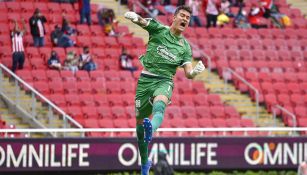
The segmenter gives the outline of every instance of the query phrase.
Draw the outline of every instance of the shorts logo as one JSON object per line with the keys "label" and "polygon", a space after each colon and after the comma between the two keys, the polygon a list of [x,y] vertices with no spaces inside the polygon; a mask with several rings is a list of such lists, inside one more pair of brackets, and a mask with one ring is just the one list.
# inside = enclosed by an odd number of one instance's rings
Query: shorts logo
{"label": "shorts logo", "polygon": [[136,108],[137,108],[141,107],[141,103],[140,100],[135,100]]}

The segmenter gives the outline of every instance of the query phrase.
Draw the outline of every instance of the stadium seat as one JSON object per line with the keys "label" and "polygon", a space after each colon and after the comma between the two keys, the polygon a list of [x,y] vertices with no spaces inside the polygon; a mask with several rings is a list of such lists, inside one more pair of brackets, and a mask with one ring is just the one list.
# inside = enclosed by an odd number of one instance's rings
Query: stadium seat
{"label": "stadium seat", "polygon": [[93,95],[89,94],[79,94],[79,98],[80,100],[81,106],[93,106],[94,108],[95,104],[95,103]]}
{"label": "stadium seat", "polygon": [[76,79],[81,82],[89,82],[90,80],[89,73],[86,71],[77,71],[75,74]]}
{"label": "stadium seat", "polygon": [[80,100],[78,95],[72,94],[65,94],[64,98],[65,98],[67,106],[80,106],[81,104]]}
{"label": "stadium seat", "polygon": [[62,94],[51,94],[49,97],[50,100],[59,107],[62,108],[62,107],[66,107],[66,103],[65,98],[64,99]]}
{"label": "stadium seat", "polygon": [[195,118],[197,117],[196,112],[194,106],[182,106],[181,108],[182,116],[185,118]]}
{"label": "stadium seat", "polygon": [[180,95],[179,101],[181,106],[194,106],[193,96],[195,95],[189,94],[182,94],[184,95]]}
{"label": "stadium seat", "polygon": [[64,80],[63,85],[65,95],[66,94],[76,94],[77,92],[77,83],[74,81],[67,81],[65,82]]}
{"label": "stadium seat", "polygon": [[126,113],[128,118],[133,119],[134,123],[135,126],[135,121],[136,123],[135,118],[136,114],[135,111],[135,107],[133,106],[126,106],[125,109]]}
{"label": "stadium seat", "polygon": [[79,94],[88,94],[92,93],[92,90],[91,83],[84,81],[80,82],[78,82],[77,85],[77,89]]}
{"label": "stadium seat", "polygon": [[96,110],[96,107],[90,106],[83,106],[82,108],[81,106],[81,110],[83,113],[83,117],[88,118],[87,120],[89,119],[98,118],[98,114]]}
{"label": "stadium seat", "polygon": [[51,94],[64,94],[64,90],[62,82],[50,82],[48,83],[49,89]]}
{"label": "stadium seat", "polygon": [[[19,2],[5,2],[6,4],[7,9],[11,12],[21,12],[21,7]],[[21,18],[17,18],[15,19],[19,19]]]}
{"label": "stadium seat", "polygon": [[207,106],[196,106],[195,109],[195,113],[196,111],[197,118],[212,118],[210,108]]}
{"label": "stadium seat", "polygon": [[42,81],[47,82],[48,80],[46,73],[46,71],[44,70],[33,70],[31,71],[32,75],[34,81]]}
{"label": "stadium seat", "polygon": [[38,82],[34,82],[34,88],[44,95],[48,95],[49,93],[49,87],[47,83],[43,81],[36,81]]}
{"label": "stadium seat", "polygon": [[134,93],[127,93],[122,95],[123,103],[124,106],[129,106],[134,105],[134,97],[135,97]]}
{"label": "stadium seat", "polygon": [[181,118],[183,117],[181,111],[180,107],[172,105],[166,108],[166,116],[169,116],[167,117],[171,119],[176,118]]}
{"label": "stadium seat", "polygon": [[[102,107],[97,108],[98,115],[102,118],[105,119],[113,119],[113,115],[110,107],[106,106],[102,106]],[[112,126],[114,125],[109,125]]]}
{"label": "stadium seat", "polygon": [[113,116],[114,117],[118,119],[124,119],[128,118],[126,114],[125,108],[122,106],[114,106],[112,107],[111,108],[111,109]]}
{"label": "stadium seat", "polygon": [[89,83],[91,84],[92,91],[91,89],[92,93],[97,94],[106,94],[107,90],[106,91],[106,86],[104,81],[95,81],[97,82],[93,82]]}
{"label": "stadium seat", "polygon": [[109,81],[107,82],[106,83],[106,89],[107,93],[112,94],[120,94],[121,92],[121,88],[118,84],[118,82],[114,81]]}
{"label": "stadium seat", "polygon": [[124,106],[122,97],[120,96],[122,95],[116,94],[108,94],[107,97],[109,105],[110,106]]}

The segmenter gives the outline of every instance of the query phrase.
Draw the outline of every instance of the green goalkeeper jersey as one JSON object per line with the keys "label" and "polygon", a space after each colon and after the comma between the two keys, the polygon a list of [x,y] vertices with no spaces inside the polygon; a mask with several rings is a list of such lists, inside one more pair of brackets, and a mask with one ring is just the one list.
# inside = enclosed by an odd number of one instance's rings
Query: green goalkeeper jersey
{"label": "green goalkeeper jersey", "polygon": [[151,19],[149,23],[144,29],[148,31],[149,35],[149,39],[146,54],[141,56],[140,60],[144,68],[148,71],[157,75],[168,78],[173,78],[176,72],[177,66],[182,66],[187,63],[191,63],[192,55],[191,47],[184,37],[180,36],[175,36],[170,32],[170,28],[159,23],[155,20]]}

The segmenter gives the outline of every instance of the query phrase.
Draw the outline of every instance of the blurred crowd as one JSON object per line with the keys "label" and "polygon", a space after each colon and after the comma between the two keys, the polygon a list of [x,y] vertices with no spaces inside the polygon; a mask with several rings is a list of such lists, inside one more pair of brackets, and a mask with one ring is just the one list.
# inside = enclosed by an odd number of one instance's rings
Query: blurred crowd
{"label": "blurred crowd", "polygon": [[[222,27],[231,23],[232,27],[241,28],[265,28],[269,27],[267,23],[271,23],[277,28],[285,28],[291,24],[291,19],[287,15],[280,13],[278,7],[274,4],[274,0],[261,0],[253,1],[251,8],[245,8],[245,4],[247,0],[179,0],[175,3],[175,1],[171,0],[141,0],[142,4],[146,7],[150,14],[149,16],[155,18],[159,15],[166,15],[174,13],[176,6],[183,5],[189,5],[192,9],[192,13],[190,26],[205,27]],[[205,20],[200,19],[204,16]],[[232,9],[236,9],[235,11]]]}

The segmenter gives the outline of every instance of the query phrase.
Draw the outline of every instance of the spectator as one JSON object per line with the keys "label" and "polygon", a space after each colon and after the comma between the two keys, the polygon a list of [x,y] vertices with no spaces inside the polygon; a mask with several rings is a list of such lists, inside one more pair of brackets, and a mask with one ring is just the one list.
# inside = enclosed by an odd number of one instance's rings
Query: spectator
{"label": "spectator", "polygon": [[146,6],[147,10],[151,13],[150,17],[152,18],[156,18],[158,16],[159,12],[159,10],[155,8],[155,4],[151,1],[153,0],[147,0]]}
{"label": "spectator", "polygon": [[265,18],[269,18],[272,22],[275,27],[280,28],[284,28],[284,26],[282,22],[282,17],[286,15],[280,13],[278,8],[273,2],[273,0],[261,0],[261,4],[264,9],[265,10],[264,15]]}
{"label": "spectator", "polygon": [[234,22],[235,27],[237,28],[246,29],[251,28],[251,27],[246,16],[247,15],[245,11],[244,10],[240,10],[236,16]]}
{"label": "spectator", "polygon": [[83,48],[83,52],[80,56],[79,68],[82,70],[91,71],[96,70],[97,67],[92,58],[90,54],[89,48],[90,47],[86,46]]}
{"label": "spectator", "polygon": [[74,46],[75,42],[71,39],[70,40],[69,36],[62,32],[61,28],[57,25],[56,24],[54,31],[51,32],[51,38],[53,45],[59,47],[63,47],[65,48]]}
{"label": "spectator", "polygon": [[99,23],[101,26],[105,26],[107,24],[112,24],[113,20],[114,22],[115,16],[113,9],[104,8],[100,8],[97,13],[97,15]]}
{"label": "spectator", "polygon": [[66,59],[64,62],[64,68],[65,70],[69,70],[73,72],[74,73],[78,71],[79,60],[75,53],[73,51],[69,51],[71,52],[68,52]]}
{"label": "spectator", "polygon": [[24,49],[23,42],[23,37],[26,33],[27,32],[26,30],[25,21],[26,20],[22,19],[23,30],[19,29],[18,25],[16,20],[14,20],[14,28],[12,32],[11,31],[12,45],[12,52],[13,50],[12,59],[12,71],[15,72],[17,68],[19,69],[23,69],[23,67],[25,59]]}
{"label": "spectator", "polygon": [[30,27],[32,38],[33,36],[34,46],[37,47],[41,47],[45,45],[44,41],[44,37],[46,32],[45,31],[44,23],[47,22],[46,17],[41,14],[39,9],[36,9],[33,15],[29,20]]}
{"label": "spectator", "polygon": [[126,48],[122,48],[122,52],[120,56],[120,66],[122,70],[128,70],[132,72],[138,69],[136,68],[138,67],[134,67],[132,62],[132,58],[131,55],[128,54]]}
{"label": "spectator", "polygon": [[62,26],[61,31],[65,34],[71,36],[71,35],[75,35],[77,33],[76,29],[72,28],[70,25],[70,24],[69,20],[64,16],[66,15],[63,15]]}
{"label": "spectator", "polygon": [[231,3],[227,0],[222,0],[220,7],[220,12],[228,16],[228,17],[232,17],[230,18],[234,17],[234,14],[232,14],[230,9]]}
{"label": "spectator", "polygon": [[202,25],[199,18],[200,4],[202,3],[198,0],[189,0],[189,6],[191,7],[192,11],[192,15],[190,21],[190,26],[194,26],[195,24],[199,27],[203,26]]}
{"label": "spectator", "polygon": [[80,23],[83,24],[85,23],[85,19],[87,23],[89,25],[91,25],[91,11],[90,0],[78,0],[79,7],[80,19]]}
{"label": "spectator", "polygon": [[118,22],[116,21],[110,24],[106,24],[104,27],[104,31],[107,36],[111,36],[116,37],[126,36],[131,37],[133,34],[133,32],[128,33],[124,32],[121,32],[117,31],[118,27]]}
{"label": "spectator", "polygon": [[114,26],[116,25],[114,24],[106,24],[104,27],[104,31],[107,36],[112,36],[117,37],[121,35],[118,31],[117,33]]}
{"label": "spectator", "polygon": [[305,161],[301,162],[298,167],[297,174],[298,175],[307,175],[307,158],[306,156]]}
{"label": "spectator", "polygon": [[61,70],[62,68],[60,61],[60,60],[57,53],[55,51],[51,51],[51,55],[48,61],[48,66],[50,69],[54,69]]}
{"label": "spectator", "polygon": [[262,28],[267,28],[267,25],[264,18],[263,19],[264,12],[265,14],[265,10],[262,6],[260,2],[257,6],[257,4],[253,4],[251,9],[249,15],[248,19],[250,24],[252,25],[250,26],[257,29]]}
{"label": "spectator", "polygon": [[222,13],[218,15],[217,20],[217,25],[219,26],[223,26],[229,23],[230,22],[230,18],[225,14],[222,12]]}
{"label": "spectator", "polygon": [[166,154],[163,152],[159,152],[158,155],[158,161],[156,165],[155,164],[154,175],[173,175],[174,173],[173,169],[169,164],[166,158]]}
{"label": "spectator", "polygon": [[204,0],[203,3],[203,11],[206,13],[207,23],[206,27],[209,28],[210,28],[212,24],[213,27],[216,27],[217,19],[217,17],[219,13],[218,9],[219,10],[220,3],[218,3],[218,0]]}

